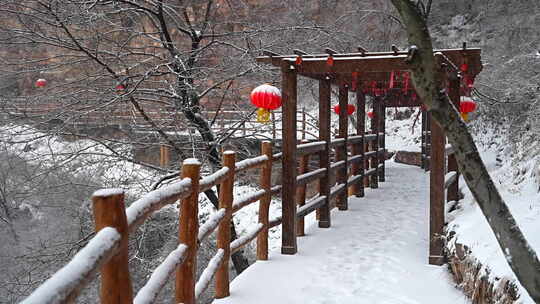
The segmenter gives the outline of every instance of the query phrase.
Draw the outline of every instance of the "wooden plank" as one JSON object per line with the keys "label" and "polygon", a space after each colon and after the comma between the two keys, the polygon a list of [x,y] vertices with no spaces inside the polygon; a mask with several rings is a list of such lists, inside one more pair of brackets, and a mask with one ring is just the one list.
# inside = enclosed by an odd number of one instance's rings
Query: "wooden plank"
{"label": "wooden plank", "polygon": [[281,250],[282,254],[295,254],[297,251],[296,228],[296,202],[295,198],[296,190],[296,167],[297,155],[296,151],[297,137],[297,128],[296,124],[297,120],[296,114],[297,110],[297,76],[296,71],[291,64],[284,64],[282,67],[282,87],[283,119],[282,123],[283,133],[283,149],[282,168],[287,168],[287,170],[282,170],[282,244]]}
{"label": "wooden plank", "polygon": [[121,189],[117,191],[98,191],[92,196],[93,208],[93,212],[95,223],[95,231],[97,232],[106,227],[111,227],[116,229],[121,236],[120,246],[117,254],[112,257],[102,266],[101,270],[100,303],[110,304],[117,303],[123,304],[132,303],[133,295],[132,287],[128,265],[129,261],[128,250],[128,243],[129,239],[127,221],[125,212],[124,193]]}
{"label": "wooden plank", "polygon": [[259,203],[259,221],[263,226],[263,227],[257,238],[257,260],[268,260],[268,240],[269,218],[269,208],[272,194],[271,193],[272,159],[272,143],[264,140],[261,144],[261,154],[268,156],[268,159],[263,166],[261,171],[260,182],[261,188],[267,192],[263,198],[262,197]]}
{"label": "wooden plank", "polygon": [[198,218],[198,203],[199,187],[200,169],[201,163],[193,159],[188,159],[183,162],[181,178],[190,178],[192,181],[192,193],[187,198],[183,199],[180,205],[179,233],[178,242],[188,246],[186,259],[184,263],[177,268],[175,287],[175,303],[196,304],[195,292],[197,256]]}
{"label": "wooden plank", "polygon": [[431,157],[430,164],[431,168],[430,177],[430,228],[429,263],[435,265],[440,265],[444,262],[443,253],[443,245],[444,209],[444,192],[445,148],[445,137],[442,129],[435,121],[431,121]]}
{"label": "wooden plank", "polygon": [[[338,134],[339,138],[343,138],[345,143],[343,146],[336,148],[336,155],[337,161],[343,161],[347,164],[347,152],[348,122],[348,116],[347,112],[348,102],[348,88],[344,85],[340,85],[338,95],[340,112],[339,115],[339,127]],[[336,181],[339,184],[345,184],[345,188],[347,188],[347,173],[348,169],[346,165],[337,170]],[[336,204],[337,204],[338,209],[343,211],[348,209],[348,203],[347,192],[345,191],[338,195]]]}
{"label": "wooden plank", "polygon": [[[359,175],[363,176],[365,172],[365,140],[365,96],[362,92],[361,88],[357,86],[356,99],[356,106],[357,110],[356,119],[357,125],[356,127],[357,135],[362,136],[362,141],[357,145],[353,147],[353,154],[361,155],[362,159],[355,171],[353,168],[353,175]],[[364,182],[362,181],[354,186],[354,195],[358,197],[365,197]]]}
{"label": "wooden plank", "polygon": [[330,202],[329,198],[330,192],[330,156],[331,134],[331,121],[330,117],[331,113],[330,109],[331,97],[331,82],[329,78],[328,79],[319,80],[319,122],[320,126],[319,135],[319,140],[327,142],[326,143],[325,149],[319,153],[319,168],[326,168],[326,174],[319,180],[319,190],[320,196],[326,197],[325,202],[318,210],[318,224],[320,228],[328,228],[331,226],[330,207]]}
{"label": "wooden plank", "polygon": [[230,296],[229,287],[229,263],[230,255],[231,229],[230,225],[232,217],[232,208],[234,184],[236,161],[236,154],[232,151],[225,151],[222,156],[223,166],[229,168],[229,171],[225,180],[220,184],[219,197],[219,209],[226,209],[224,218],[220,222],[217,235],[217,248],[223,250],[223,261],[218,268],[215,278],[215,298],[222,298]]}

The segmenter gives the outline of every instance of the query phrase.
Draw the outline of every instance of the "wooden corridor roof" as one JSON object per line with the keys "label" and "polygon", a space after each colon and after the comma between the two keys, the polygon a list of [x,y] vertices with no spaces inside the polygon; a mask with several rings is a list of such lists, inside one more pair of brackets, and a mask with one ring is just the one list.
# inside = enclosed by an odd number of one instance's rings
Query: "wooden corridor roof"
{"label": "wooden corridor roof", "polygon": [[[314,79],[321,79],[324,77],[330,77],[333,84],[347,84],[349,88],[353,88],[352,82],[354,78],[352,73],[358,73],[358,80],[379,81],[388,81],[391,72],[409,70],[411,66],[407,63],[408,51],[374,52],[360,51],[356,53],[340,53],[327,49],[327,53],[321,54],[307,54],[301,51],[295,51],[295,54],[289,55],[280,55],[270,52],[266,52],[267,56],[261,56],[256,58],[257,62],[269,64],[282,68],[287,68],[294,67],[298,75]],[[442,53],[447,59],[449,65],[454,69],[458,70],[464,64],[468,65],[467,74],[474,79],[482,70],[481,55],[481,49],[477,48],[462,48],[460,49],[444,49],[434,50],[434,53]],[[327,64],[327,60],[330,56],[334,59],[332,65]],[[301,63],[297,65],[297,58],[301,57]]]}

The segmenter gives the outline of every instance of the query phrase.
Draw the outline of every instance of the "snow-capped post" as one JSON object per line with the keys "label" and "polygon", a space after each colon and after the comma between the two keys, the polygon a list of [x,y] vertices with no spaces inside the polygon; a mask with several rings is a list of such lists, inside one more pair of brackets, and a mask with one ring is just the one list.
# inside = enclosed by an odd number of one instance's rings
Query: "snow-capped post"
{"label": "snow-capped post", "polygon": [[375,135],[375,139],[371,143],[371,149],[375,154],[371,158],[371,163],[370,165],[371,169],[375,169],[375,173],[371,175],[370,180],[370,187],[374,189],[378,187],[378,175],[379,153],[378,154],[379,146],[379,125],[378,121],[381,115],[380,110],[380,105],[381,101],[380,97],[375,97],[373,100],[373,117],[371,120],[371,133]]}
{"label": "snow-capped post", "polygon": [[282,241],[281,254],[297,254],[296,223],[297,219],[296,212],[297,211],[295,199],[296,187],[297,147],[297,143],[297,75],[294,65],[284,60],[281,67],[282,75],[282,93],[283,115],[282,125],[283,141],[283,149],[282,166],[283,170],[282,181]]}
{"label": "snow-capped post", "polygon": [[[297,202],[299,207],[305,205],[306,199],[306,194],[307,184],[303,184],[297,188]],[[299,164],[298,174],[306,174],[309,170],[309,154],[305,154],[301,156]],[[304,225],[304,217],[298,218],[297,227],[297,236],[305,236]],[[308,140],[302,140],[302,143],[308,143]]]}
{"label": "snow-capped post", "polygon": [[[362,140],[358,143],[352,146],[352,155],[361,155],[363,160],[356,162],[352,165],[352,175],[364,175],[364,162],[365,156],[364,147],[365,139],[364,141],[365,131],[365,97],[360,86],[356,85],[356,106],[357,110],[356,115],[356,134],[362,137]],[[352,191],[355,196],[360,197],[364,197],[364,183],[362,179],[360,182],[356,183],[352,186]]]}
{"label": "snow-capped post", "polygon": [[190,178],[192,183],[192,190],[191,194],[180,202],[179,236],[178,241],[188,246],[185,262],[177,268],[176,274],[175,291],[175,299],[176,303],[195,304],[196,262],[197,253],[198,221],[198,207],[199,185],[200,171],[201,163],[195,159],[187,159],[183,161],[181,179]]}
{"label": "snow-capped post", "polygon": [[338,137],[344,139],[344,144],[340,147],[336,147],[336,155],[337,161],[344,161],[345,165],[337,171],[336,179],[337,185],[343,184],[345,185],[344,190],[338,195],[336,204],[339,210],[348,210],[347,183],[347,174],[348,170],[347,157],[347,152],[348,144],[347,146],[348,128],[348,115],[347,111],[348,105],[348,86],[344,83],[340,83],[338,95],[339,103],[339,122]]}
{"label": "snow-capped post", "polygon": [[170,162],[170,150],[169,146],[165,145],[166,144],[161,144],[160,147],[160,165],[162,168],[166,168],[169,166]]}
{"label": "snow-capped post", "polygon": [[102,266],[101,270],[100,303],[107,304],[120,303],[118,304],[132,303],[133,294],[128,264],[129,260],[128,253],[128,240],[129,236],[124,201],[124,191],[121,189],[103,189],[95,192],[92,196],[93,208],[93,212],[95,223],[95,231],[97,232],[106,227],[111,227],[116,229],[121,235],[121,241],[118,253]]}
{"label": "snow-capped post", "polygon": [[220,186],[219,197],[219,209],[226,209],[224,218],[221,221],[218,228],[217,239],[217,248],[224,251],[223,260],[216,273],[215,278],[215,297],[219,299],[229,296],[229,261],[231,253],[230,251],[231,235],[230,225],[232,216],[232,208],[235,172],[236,154],[232,151],[225,151],[222,156],[223,166],[229,168],[229,172],[227,174],[227,178],[223,180]]}
{"label": "snow-capped post", "polygon": [[261,144],[261,155],[266,155],[268,158],[261,168],[260,185],[262,189],[266,191],[266,194],[259,200],[259,223],[263,224],[263,227],[257,237],[257,260],[268,260],[268,235],[269,213],[269,208],[271,200],[271,183],[273,156],[272,147],[272,143],[268,141],[263,141]]}

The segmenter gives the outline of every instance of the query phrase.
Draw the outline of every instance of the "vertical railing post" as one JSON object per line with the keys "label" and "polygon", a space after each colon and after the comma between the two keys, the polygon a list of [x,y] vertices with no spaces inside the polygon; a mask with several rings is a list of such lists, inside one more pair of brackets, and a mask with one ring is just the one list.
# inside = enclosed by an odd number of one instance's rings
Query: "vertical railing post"
{"label": "vertical railing post", "polygon": [[276,138],[276,121],[275,114],[272,110],[271,114],[272,126],[272,141],[275,142]]}
{"label": "vertical railing post", "polygon": [[168,146],[164,144],[161,144],[160,147],[160,165],[162,168],[166,168],[169,166],[170,162],[170,150]]}
{"label": "vertical railing post", "polygon": [[294,65],[288,62],[283,62],[282,69],[282,91],[283,113],[282,131],[283,135],[282,180],[282,240],[281,254],[296,254],[297,250],[296,227],[297,220],[296,213],[296,203],[295,196],[296,192],[297,158],[296,144],[297,142],[297,75]]}
{"label": "vertical railing post", "polygon": [[[450,184],[447,190],[447,201],[459,201],[459,171],[457,161],[455,157],[455,153],[448,156],[448,171],[456,171],[456,178],[454,182]],[[451,73],[450,81],[450,85],[449,96],[457,110],[459,109],[460,101],[460,88],[461,80],[459,74],[455,73]]]}
{"label": "vertical railing post", "polygon": [[[303,174],[309,172],[309,154],[301,155],[299,166],[299,174]],[[307,184],[305,184],[297,188],[297,194],[298,206],[304,206],[306,201],[306,196]],[[304,227],[304,217],[298,219],[297,226],[297,236],[305,236]],[[307,143],[307,140],[304,140],[303,143]]]}
{"label": "vertical railing post", "polygon": [[271,199],[271,183],[273,158],[272,143],[268,141],[263,141],[261,145],[261,154],[267,156],[268,160],[267,159],[261,169],[260,184],[262,189],[266,191],[266,194],[261,199],[259,203],[259,223],[263,224],[263,227],[257,238],[257,260],[268,260],[268,246],[269,214],[269,210]]}
{"label": "vertical railing post", "polygon": [[344,139],[344,145],[336,148],[336,157],[337,161],[344,161],[345,165],[337,171],[336,180],[337,184],[345,184],[345,191],[341,192],[337,197],[337,202],[336,204],[339,210],[348,210],[347,185],[347,173],[348,169],[347,158],[347,148],[348,126],[348,116],[347,112],[348,102],[348,86],[341,83],[339,87],[339,107],[340,111],[339,116],[339,126],[338,137]]}
{"label": "vertical railing post", "polygon": [[371,175],[370,182],[370,187],[374,189],[378,187],[378,173],[379,155],[378,150],[379,152],[379,125],[378,121],[381,115],[380,110],[380,101],[381,103],[380,97],[375,97],[373,101],[373,117],[371,120],[371,133],[375,134],[375,139],[371,143],[372,151],[375,151],[375,155],[371,159],[371,163],[370,167],[375,169],[377,171]]}
{"label": "vertical railing post", "polygon": [[222,262],[217,271],[215,277],[215,297],[219,299],[230,296],[229,287],[229,261],[231,253],[230,251],[231,233],[231,225],[233,196],[235,172],[235,152],[231,151],[225,151],[222,156],[223,166],[229,169],[226,179],[224,179],[220,185],[219,196],[219,209],[225,209],[225,215],[218,226],[217,241],[217,249],[223,249],[224,253]]}
{"label": "vertical railing post", "polygon": [[429,171],[430,170],[431,158],[431,146],[432,142],[431,138],[432,138],[431,132],[432,126],[432,121],[430,111],[426,112],[426,123],[425,144],[425,154],[426,156],[425,161],[425,165],[424,169],[425,171]]}
{"label": "vertical railing post", "polygon": [[[357,109],[356,116],[357,128],[357,135],[362,136],[361,142],[353,146],[353,155],[361,155],[362,157],[361,161],[357,162],[357,169],[356,173],[353,168],[353,174],[357,175],[359,174],[364,176],[365,170],[365,147],[364,149],[365,142],[365,96],[360,86],[357,85],[356,99]],[[354,192],[355,196],[360,197],[364,197],[364,181],[360,180],[355,186],[356,187]]]}
{"label": "vertical railing post", "polygon": [[386,107],[384,103],[384,100],[381,100],[380,107],[380,123],[378,132],[381,134],[380,137],[380,143],[379,150],[381,150],[381,154],[378,154],[380,158],[379,157],[380,162],[379,179],[380,182],[385,182],[385,167],[386,155],[385,138],[386,116]]}
{"label": "vertical railing post", "polygon": [[426,145],[427,125],[427,111],[422,108],[420,109],[421,113],[421,162],[420,167],[423,169],[427,168],[426,167],[426,155],[427,157],[426,149]]}
{"label": "vertical railing post", "polygon": [[104,304],[109,304],[118,303],[122,304],[132,303],[133,294],[128,264],[128,236],[128,229],[125,211],[124,196],[124,191],[120,189],[103,189],[95,192],[92,197],[93,207],[93,211],[95,222],[95,230],[97,232],[106,227],[111,227],[116,229],[121,235],[120,251],[101,267],[101,273],[100,302]]}
{"label": "vertical railing post", "polygon": [[331,80],[327,77],[319,81],[319,140],[326,142],[324,150],[319,153],[319,167],[327,169],[325,175],[319,179],[319,190],[320,196],[326,196],[325,204],[322,207],[318,209],[318,224],[320,228],[328,228],[331,226],[330,207],[330,202],[329,198],[330,194],[330,177],[331,175],[330,168],[331,121],[330,117],[331,89]]}
{"label": "vertical railing post", "polygon": [[179,231],[179,242],[188,246],[186,258],[184,262],[177,269],[175,287],[175,299],[176,303],[193,304],[196,302],[195,297],[195,292],[197,255],[198,215],[198,206],[199,184],[201,162],[195,159],[187,159],[183,162],[181,178],[190,178],[192,183],[191,194],[186,198],[181,201],[180,208]]}
{"label": "vertical railing post", "polygon": [[306,112],[304,106],[302,109],[302,135],[301,139],[304,140],[306,139],[306,123],[307,125],[306,118]]}

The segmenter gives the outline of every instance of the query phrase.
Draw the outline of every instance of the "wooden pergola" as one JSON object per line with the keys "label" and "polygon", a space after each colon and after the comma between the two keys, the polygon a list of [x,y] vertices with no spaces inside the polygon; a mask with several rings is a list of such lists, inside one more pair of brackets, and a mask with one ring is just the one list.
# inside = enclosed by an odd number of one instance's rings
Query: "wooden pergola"
{"label": "wooden pergola", "polygon": [[[394,47],[392,52],[369,52],[362,48],[355,53],[339,53],[330,49],[320,54],[311,54],[298,50],[291,55],[280,55],[270,52],[265,52],[265,56],[257,57],[258,62],[270,64],[280,68],[282,77],[283,124],[282,191],[282,254],[295,254],[297,250],[296,236],[297,212],[295,195],[297,187],[297,170],[284,168],[297,168],[297,80],[299,75],[319,81],[319,140],[327,143],[319,155],[321,168],[326,168],[327,175],[320,179],[320,196],[326,196],[325,202],[319,208],[319,227],[324,228],[330,227],[330,150],[332,146],[330,126],[331,104],[331,85],[339,87],[339,137],[346,143],[340,148],[336,148],[336,160],[347,164],[347,142],[350,138],[360,142],[359,145],[352,145],[352,149],[362,149],[362,157],[368,157],[363,154],[365,147],[365,115],[366,95],[372,95],[374,117],[371,121],[371,133],[378,138],[371,142],[373,150],[379,152],[380,135],[384,146],[385,107],[419,107],[423,103],[418,99],[413,87],[385,90],[377,92],[369,87],[374,84],[375,88],[387,87],[391,75],[397,72],[407,72],[411,69],[406,59],[411,55]],[[429,263],[434,264],[443,264],[443,244],[441,238],[444,224],[445,182],[445,156],[446,138],[442,129],[435,123],[430,123],[429,114],[423,110],[422,121],[422,152],[427,155],[423,166],[431,168],[430,181],[430,240]],[[465,43],[461,49],[442,49],[433,52],[442,54],[443,62],[441,72],[446,76],[449,96],[459,109],[461,81],[462,75],[473,81],[482,69],[480,54],[482,50],[475,48],[467,48]],[[356,92],[356,134],[349,134],[346,107],[347,109],[349,91]],[[370,165],[378,172],[379,181],[384,181],[384,161],[379,164],[376,157],[371,159]],[[337,196],[337,207],[341,210],[347,210],[347,193],[343,192]],[[347,182],[348,167],[344,164],[343,169],[337,170],[336,180]],[[457,181],[449,189],[447,200],[457,200]],[[457,165],[454,160],[448,164],[457,172]],[[356,196],[363,196],[363,189],[353,191]],[[360,163],[362,175],[364,171],[363,165],[365,159]],[[376,187],[377,177],[371,184]]]}

